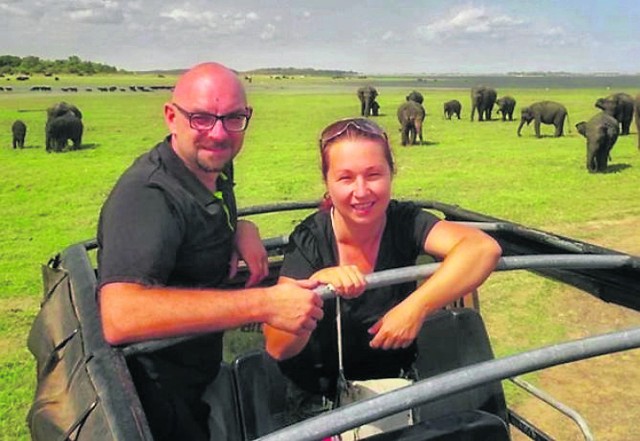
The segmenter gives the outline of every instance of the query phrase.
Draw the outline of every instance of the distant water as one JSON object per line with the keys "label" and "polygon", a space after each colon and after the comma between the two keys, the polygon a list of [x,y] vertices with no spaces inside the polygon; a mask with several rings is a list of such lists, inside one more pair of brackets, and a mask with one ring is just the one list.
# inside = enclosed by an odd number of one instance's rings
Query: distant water
{"label": "distant water", "polygon": [[484,85],[492,87],[509,88],[560,88],[564,89],[581,88],[637,89],[640,93],[640,75],[596,75],[590,76],[586,75],[528,76],[497,75],[461,76],[435,76],[398,77],[388,78],[390,85],[397,86],[439,88],[465,88],[477,85]]}

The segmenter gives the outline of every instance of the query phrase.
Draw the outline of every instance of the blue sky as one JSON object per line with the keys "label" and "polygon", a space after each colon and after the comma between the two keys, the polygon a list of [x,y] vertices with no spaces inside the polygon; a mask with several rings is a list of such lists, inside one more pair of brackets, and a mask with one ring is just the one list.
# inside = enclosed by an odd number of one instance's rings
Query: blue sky
{"label": "blue sky", "polygon": [[184,68],[205,60],[219,61],[239,70],[269,67],[304,67],[349,70],[372,74],[381,73],[503,73],[513,71],[567,71],[581,73],[607,72],[640,73],[640,1],[512,0],[472,1],[394,0],[319,0],[305,1],[283,0],[189,0],[181,2],[154,0],[0,0],[1,54],[34,55],[48,59],[66,58],[71,55],[132,70]]}

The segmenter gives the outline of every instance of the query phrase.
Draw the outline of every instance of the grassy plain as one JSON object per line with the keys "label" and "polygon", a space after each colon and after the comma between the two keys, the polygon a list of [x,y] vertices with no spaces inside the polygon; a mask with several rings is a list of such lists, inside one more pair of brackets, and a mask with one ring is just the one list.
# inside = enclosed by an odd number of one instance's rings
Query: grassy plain
{"label": "grassy plain", "polygon": [[[323,126],[337,118],[355,115],[360,110],[354,90],[365,81],[378,87],[381,115],[376,119],[390,134],[399,171],[393,183],[396,198],[433,199],[640,255],[638,236],[629,237],[640,219],[638,184],[640,180],[640,153],[636,147],[636,133],[620,138],[613,151],[609,174],[588,174],[585,168],[585,143],[572,126],[596,113],[595,99],[621,90],[635,95],[640,87],[640,78],[635,78],[636,89],[629,88],[628,83],[558,81],[559,86],[534,82],[491,79],[500,96],[509,94],[517,99],[516,114],[521,106],[543,99],[561,101],[569,110],[570,123],[565,126],[566,137],[552,139],[552,126],[543,126],[543,139],[535,139],[532,126],[523,128],[523,137],[516,137],[517,121],[469,122],[469,79],[417,82],[415,78],[378,78],[343,80],[308,78],[281,80],[258,76],[247,86],[254,112],[244,148],[236,162],[237,194],[240,206],[286,201],[317,199],[323,192],[319,171],[316,138]],[[145,76],[61,78],[59,82],[31,80],[34,85],[53,83],[53,92],[28,92],[14,86],[14,92],[0,92],[0,320],[0,440],[29,439],[25,418],[35,390],[35,365],[24,343],[41,298],[40,265],[65,246],[94,236],[99,209],[114,182],[133,159],[159,141],[166,133],[162,118],[162,105],[169,97],[169,92],[85,92],[85,87],[171,84],[174,79]],[[572,294],[557,284],[522,273],[494,274],[482,291],[483,311],[499,356],[576,336],[563,317],[580,311],[580,298],[564,309]],[[63,99],[76,105],[84,112],[85,133],[82,150],[50,155],[44,151],[45,108]],[[425,145],[402,148],[395,110],[413,88],[423,93],[428,115],[424,127]],[[288,233],[297,218],[257,220],[264,236]],[[10,123],[19,118],[28,124],[25,150],[11,150]],[[442,102],[456,98],[464,104],[462,120],[445,120],[442,115]],[[628,324],[627,318],[613,323],[601,322],[598,332]],[[60,86],[79,85],[82,91],[73,95],[59,91]],[[636,409],[640,392],[635,389]],[[597,429],[606,435],[606,426]]]}

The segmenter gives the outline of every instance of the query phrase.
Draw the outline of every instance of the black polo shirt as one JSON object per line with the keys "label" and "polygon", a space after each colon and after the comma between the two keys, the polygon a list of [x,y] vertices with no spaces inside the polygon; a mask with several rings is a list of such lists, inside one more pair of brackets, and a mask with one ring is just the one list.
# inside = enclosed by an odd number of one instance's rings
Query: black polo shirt
{"label": "black polo shirt", "polygon": [[[343,341],[343,359],[345,374],[348,380],[394,377],[403,369],[409,368],[416,357],[415,343],[406,349],[390,350],[372,349],[369,345],[372,336],[366,331],[387,312],[417,289],[415,281],[365,291],[361,296],[353,299],[341,299],[341,306]],[[330,397],[334,396],[338,367],[338,356],[335,301],[326,301],[324,305],[324,317],[318,324],[305,348],[296,356],[279,363],[281,370],[302,389],[314,393],[322,393]],[[412,203],[392,200],[386,210],[387,221],[382,236],[374,271],[378,271],[414,265],[423,248],[427,236],[439,219]],[[304,279],[323,268],[339,265],[336,241],[328,212],[316,212],[299,224],[290,237],[280,275],[296,279]]]}
{"label": "black polo shirt", "polygon": [[[218,178],[216,195],[212,194],[187,168],[171,147],[168,137],[151,150],[138,158],[120,178],[102,208],[98,229],[98,270],[99,286],[113,282],[132,282],[146,285],[191,288],[214,287],[220,285],[228,274],[237,215],[232,178],[222,175]],[[222,356],[222,333],[215,333],[148,355],[139,357],[129,363],[138,377],[135,381],[143,381],[145,376],[177,391],[190,387],[195,390],[209,383],[217,374]]]}

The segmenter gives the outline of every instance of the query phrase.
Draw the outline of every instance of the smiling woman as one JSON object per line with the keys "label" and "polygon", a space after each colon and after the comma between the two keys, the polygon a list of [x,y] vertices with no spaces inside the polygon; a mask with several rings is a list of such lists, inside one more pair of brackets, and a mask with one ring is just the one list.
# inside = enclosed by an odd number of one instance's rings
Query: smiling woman
{"label": "smiling woman", "polygon": [[[287,413],[292,422],[307,418],[327,409],[321,403],[334,400],[343,383],[342,372],[347,379],[364,379],[398,377],[412,371],[417,354],[415,339],[426,318],[439,309],[478,287],[493,270],[502,250],[495,240],[479,230],[441,220],[411,203],[391,200],[391,186],[394,167],[387,135],[379,126],[364,117],[337,121],[323,130],[320,141],[323,175],[327,191],[322,209],[308,217],[292,233],[281,271],[279,283],[308,278],[332,285],[342,299],[338,302],[327,301],[324,307],[325,315],[314,331],[297,336],[265,325],[266,350],[280,362],[280,368],[289,381],[287,388]],[[413,265],[421,251],[443,261],[441,269],[417,289],[414,282],[365,291],[364,275],[381,270]],[[338,320],[347,339],[342,342],[344,371],[338,369],[338,354],[334,348],[337,340],[336,325]]]}

